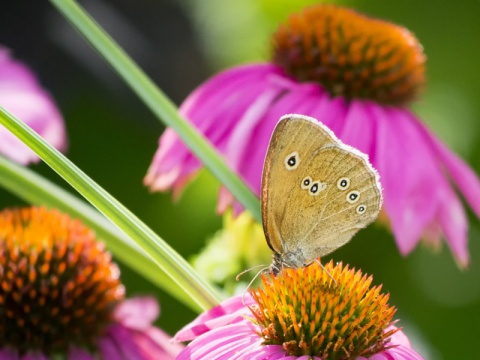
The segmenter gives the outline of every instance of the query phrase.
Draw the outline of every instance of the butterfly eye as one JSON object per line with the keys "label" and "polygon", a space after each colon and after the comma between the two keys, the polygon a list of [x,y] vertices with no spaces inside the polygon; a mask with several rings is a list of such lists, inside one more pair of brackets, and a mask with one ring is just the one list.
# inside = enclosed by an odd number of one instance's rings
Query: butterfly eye
{"label": "butterfly eye", "polygon": [[360,214],[361,215],[365,213],[367,208],[367,206],[362,204],[360,205],[356,208],[357,215],[358,214]]}
{"label": "butterfly eye", "polygon": [[354,190],[352,191],[351,191],[347,194],[346,199],[348,203],[352,204],[358,201],[360,197],[360,195],[359,191]]}
{"label": "butterfly eye", "polygon": [[350,185],[350,179],[346,177],[342,177],[337,181],[337,185],[338,189],[343,191],[344,190],[348,189]]}
{"label": "butterfly eye", "polygon": [[317,180],[318,181],[313,181],[311,186],[308,191],[311,196],[318,196],[322,190],[323,191],[326,187],[326,184],[321,182]]}
{"label": "butterfly eye", "polygon": [[309,176],[305,177],[302,181],[301,186],[302,189],[309,189],[312,182],[312,178]]}
{"label": "butterfly eye", "polygon": [[285,165],[287,170],[295,170],[298,166],[300,162],[300,158],[299,157],[298,152],[292,152],[291,154],[287,155],[287,157],[285,159]]}

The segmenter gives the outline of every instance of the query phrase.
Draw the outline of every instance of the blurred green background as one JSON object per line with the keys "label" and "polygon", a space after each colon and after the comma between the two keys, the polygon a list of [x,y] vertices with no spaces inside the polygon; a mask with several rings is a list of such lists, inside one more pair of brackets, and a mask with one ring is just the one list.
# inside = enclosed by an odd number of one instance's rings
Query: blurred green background
{"label": "blurred green background", "polygon": [[[218,184],[206,171],[185,191],[180,201],[173,203],[169,194],[151,194],[142,184],[163,127],[144,106],[48,2],[18,1],[3,2],[0,17],[0,43],[11,48],[17,58],[24,61],[36,71],[42,83],[55,97],[65,117],[69,139],[69,158],[130,209],[187,258],[196,253],[221,225],[222,220],[215,212]],[[244,62],[268,60],[269,35],[288,13],[314,1],[260,0],[233,0],[167,1],[89,0],[80,2],[108,31],[178,105],[200,83],[219,70]],[[389,232],[381,226],[372,226],[358,234],[353,241],[329,257],[352,265],[374,275],[374,283],[381,283],[391,295],[391,302],[398,307],[397,317],[419,352],[429,359],[472,359],[479,353],[478,339],[480,319],[480,223],[470,212],[470,241],[471,267],[465,271],[459,271],[446,245],[437,252],[420,245],[409,257],[401,257]],[[414,105],[415,110],[435,131],[439,136],[467,160],[478,173],[480,169],[480,72],[477,67],[480,56],[480,1],[442,2],[432,0],[391,2],[372,0],[341,2],[373,16],[384,18],[405,26],[415,33],[423,45],[428,58],[427,67],[428,84],[423,98]],[[123,279],[129,294],[156,294],[163,309],[158,324],[172,334],[195,317],[194,313],[123,266]],[[45,164],[37,164],[33,169],[64,187],[68,187]],[[16,206],[23,203],[0,189],[0,207]]]}

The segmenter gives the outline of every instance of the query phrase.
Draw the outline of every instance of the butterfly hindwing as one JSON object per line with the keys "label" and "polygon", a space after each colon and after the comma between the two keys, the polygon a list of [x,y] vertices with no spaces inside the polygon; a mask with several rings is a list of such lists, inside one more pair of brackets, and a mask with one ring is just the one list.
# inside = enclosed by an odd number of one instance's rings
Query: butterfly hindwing
{"label": "butterfly hindwing", "polygon": [[[321,193],[315,194],[307,189],[302,189],[304,194],[300,198],[305,205],[293,212],[294,207],[300,204],[291,196],[286,205],[285,215],[282,220],[284,224],[294,224],[281,228],[282,237],[291,239],[292,245],[300,248],[307,259],[312,260],[317,257],[325,255],[346,243],[359,230],[365,227],[377,217],[381,204],[381,194],[376,173],[364,158],[341,146],[332,146],[323,148],[309,160],[305,162],[306,167],[299,169],[298,184],[307,176],[323,184]],[[302,216],[298,216],[298,212],[303,212]],[[307,172],[302,174],[302,170]]]}

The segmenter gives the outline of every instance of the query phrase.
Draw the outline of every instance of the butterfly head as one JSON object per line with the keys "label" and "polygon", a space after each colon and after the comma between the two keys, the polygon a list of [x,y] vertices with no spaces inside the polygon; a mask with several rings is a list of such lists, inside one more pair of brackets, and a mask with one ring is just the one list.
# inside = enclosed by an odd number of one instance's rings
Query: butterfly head
{"label": "butterfly head", "polygon": [[272,274],[276,275],[284,268],[299,268],[307,266],[312,263],[311,261],[307,261],[304,256],[300,249],[295,250],[297,251],[287,251],[281,254],[276,252],[274,254],[272,263],[269,269]]}

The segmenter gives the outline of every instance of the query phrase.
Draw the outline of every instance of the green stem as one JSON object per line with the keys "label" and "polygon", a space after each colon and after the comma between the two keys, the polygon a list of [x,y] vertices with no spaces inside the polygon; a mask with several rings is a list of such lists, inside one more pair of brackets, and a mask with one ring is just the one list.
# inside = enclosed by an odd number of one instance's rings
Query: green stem
{"label": "green stem", "polygon": [[226,186],[236,199],[242,203],[245,209],[249,210],[257,221],[261,222],[259,202],[257,198],[242,181],[225,163],[215,150],[192,125],[180,116],[176,107],[173,103],[132,60],[96,22],[73,0],[50,0],[57,8],[90,43],[118,73],[133,90],[145,103],[156,116],[168,126],[172,128],[191,150],[204,164],[222,184]]}
{"label": "green stem", "polygon": [[104,215],[142,248],[163,271],[179,286],[203,309],[210,308],[219,303],[219,297],[211,286],[197,275],[188,263],[166,243],[132,213],[96,183],[64,156],[44,140],[35,132],[26,125],[0,106],[0,123],[28,146],[47,164],[62,177]]}
{"label": "green stem", "polygon": [[88,204],[46,179],[27,168],[18,165],[0,156],[0,185],[7,190],[29,203],[58,209],[69,214],[73,217],[81,219],[84,224],[95,230],[99,238],[105,241],[110,251],[112,251],[116,258],[165,291],[196,311],[203,310],[190,297],[186,296],[185,292],[172,281],[140,247],[102,215]]}

